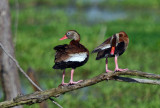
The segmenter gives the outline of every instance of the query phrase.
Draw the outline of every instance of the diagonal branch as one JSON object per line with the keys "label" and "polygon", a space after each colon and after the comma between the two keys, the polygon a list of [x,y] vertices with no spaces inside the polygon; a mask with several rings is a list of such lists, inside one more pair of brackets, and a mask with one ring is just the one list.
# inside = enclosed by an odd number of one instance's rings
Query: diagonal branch
{"label": "diagonal branch", "polygon": [[93,78],[84,80],[80,83],[73,85],[59,86],[59,87],[44,91],[40,91],[30,94],[17,97],[10,101],[5,101],[0,103],[0,107],[8,108],[11,107],[19,105],[27,104],[31,105],[32,104],[41,102],[46,100],[50,98],[51,97],[56,97],[67,92],[68,92],[85,87],[90,86],[96,84],[105,80],[114,80],[118,81],[133,82],[144,84],[153,84],[160,85],[160,81],[156,80],[142,79],[134,78],[130,78],[118,77],[121,75],[125,75],[138,76],[146,78],[159,79],[160,79],[160,75],[159,75],[148,73],[143,72],[139,71],[127,70],[129,71],[121,72],[117,72],[103,73]]}
{"label": "diagonal branch", "polygon": [[22,72],[25,77],[32,83],[30,84],[33,84],[38,90],[43,91],[39,86],[35,84],[32,80],[24,71],[20,66],[18,62],[15,60],[17,59],[15,59],[8,53],[7,52],[2,44],[0,42],[0,46],[7,55],[8,56],[13,60],[20,71],[21,72]]}
{"label": "diagonal branch", "polygon": [[[36,87],[39,91],[43,91],[39,86],[32,81],[32,80],[24,71],[20,66],[17,60],[8,53],[5,49],[1,42],[0,41],[0,46],[2,49],[7,55],[8,56],[13,60],[20,71],[30,82],[32,85]],[[50,98],[49,99],[60,108],[64,108],[56,102],[55,103],[54,99]]]}

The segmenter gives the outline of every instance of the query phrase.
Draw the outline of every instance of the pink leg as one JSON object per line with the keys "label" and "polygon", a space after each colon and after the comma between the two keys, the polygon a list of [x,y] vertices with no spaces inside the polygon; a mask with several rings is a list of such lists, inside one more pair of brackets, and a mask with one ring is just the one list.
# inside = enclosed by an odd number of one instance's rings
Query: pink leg
{"label": "pink leg", "polygon": [[67,85],[69,83],[64,83],[65,71],[64,69],[62,77],[62,81],[61,85]]}
{"label": "pink leg", "polygon": [[118,66],[118,61],[117,63],[118,59],[117,61],[118,58],[119,57],[115,55],[115,64],[116,68],[115,66],[115,71],[127,71],[129,69],[120,69]]}
{"label": "pink leg", "polygon": [[106,72],[113,72],[110,70],[108,70],[108,59],[106,57]]}
{"label": "pink leg", "polygon": [[73,79],[74,69],[72,69],[71,72],[71,78],[69,84],[76,84],[82,81],[84,80],[80,80],[76,82],[73,81]]}

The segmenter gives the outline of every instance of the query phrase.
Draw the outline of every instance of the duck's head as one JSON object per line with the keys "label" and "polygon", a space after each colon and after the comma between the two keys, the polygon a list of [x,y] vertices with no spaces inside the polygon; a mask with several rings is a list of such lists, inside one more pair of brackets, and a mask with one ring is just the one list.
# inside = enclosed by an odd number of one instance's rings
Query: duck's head
{"label": "duck's head", "polygon": [[68,39],[72,39],[76,41],[80,41],[80,36],[78,32],[74,30],[70,30],[66,32],[65,36],[60,39],[61,40]]}
{"label": "duck's head", "polygon": [[128,35],[123,31],[122,31],[118,33],[119,35],[119,37],[128,37]]}

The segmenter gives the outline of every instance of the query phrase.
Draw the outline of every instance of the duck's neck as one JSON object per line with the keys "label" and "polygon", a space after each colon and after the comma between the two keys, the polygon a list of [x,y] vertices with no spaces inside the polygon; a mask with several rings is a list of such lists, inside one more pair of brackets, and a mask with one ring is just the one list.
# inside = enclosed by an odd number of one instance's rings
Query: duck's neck
{"label": "duck's neck", "polygon": [[80,41],[80,37],[78,36],[79,35],[75,36],[73,40],[79,42]]}
{"label": "duck's neck", "polygon": [[72,39],[74,40],[70,41],[70,45],[75,45],[79,44],[79,41],[81,40],[76,40]]}

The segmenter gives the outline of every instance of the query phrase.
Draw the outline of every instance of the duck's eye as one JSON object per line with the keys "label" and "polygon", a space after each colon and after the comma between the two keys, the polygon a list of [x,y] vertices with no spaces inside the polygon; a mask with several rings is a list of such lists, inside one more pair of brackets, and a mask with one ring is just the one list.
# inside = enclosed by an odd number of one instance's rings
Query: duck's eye
{"label": "duck's eye", "polygon": [[68,32],[67,35],[70,35],[70,32]]}

